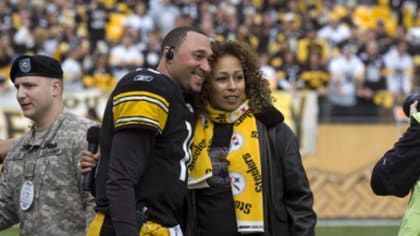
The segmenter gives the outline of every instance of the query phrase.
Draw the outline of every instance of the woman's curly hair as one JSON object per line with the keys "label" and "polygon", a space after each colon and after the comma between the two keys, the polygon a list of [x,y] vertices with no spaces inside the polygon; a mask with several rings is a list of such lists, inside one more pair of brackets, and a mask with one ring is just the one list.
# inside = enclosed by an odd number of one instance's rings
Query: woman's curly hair
{"label": "woman's curly hair", "polygon": [[[230,55],[238,58],[242,66],[244,74],[246,86],[246,95],[250,102],[250,110],[254,113],[258,113],[264,108],[272,105],[272,98],[268,80],[264,78],[261,68],[260,62],[257,54],[253,49],[243,42],[228,40],[229,41],[217,42],[219,41],[212,42],[212,48],[213,54],[209,59],[210,68],[214,68],[215,63],[222,57],[226,55]],[[208,93],[210,85],[210,80],[213,75],[211,72],[207,77],[203,84],[202,91],[199,96],[200,98],[196,103],[199,112],[204,111],[205,107],[209,100],[209,95]]]}

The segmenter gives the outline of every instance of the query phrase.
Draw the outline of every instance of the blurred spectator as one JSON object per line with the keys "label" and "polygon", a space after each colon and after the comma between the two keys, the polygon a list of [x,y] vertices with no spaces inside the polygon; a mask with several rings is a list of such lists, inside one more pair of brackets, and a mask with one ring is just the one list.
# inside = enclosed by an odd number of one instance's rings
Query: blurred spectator
{"label": "blurred spectator", "polygon": [[109,62],[112,68],[113,72],[113,76],[119,80],[123,75],[132,70],[143,65],[144,61],[144,57],[139,48],[135,44],[138,40],[137,33],[129,28],[125,28],[125,30],[122,35],[119,43],[115,46],[111,48]]}
{"label": "blurred spectator", "polygon": [[7,78],[8,80],[9,74],[10,65],[14,58],[16,54],[13,47],[12,48],[11,38],[10,34],[6,33],[4,33],[0,35],[0,78],[3,78],[3,81],[6,81]]}
{"label": "blurred spectator", "polygon": [[340,24],[339,17],[332,13],[330,13],[328,19],[328,24],[324,26],[318,31],[317,35],[318,37],[327,41],[330,49],[330,51],[336,47],[339,44],[350,38],[351,32],[348,25]]}
{"label": "blurred spectator", "polygon": [[278,69],[278,74],[277,89],[283,90],[289,92],[293,94],[296,90],[298,77],[301,71],[301,69],[300,65],[297,60],[296,55],[290,50],[285,50],[282,54],[283,59],[284,57],[284,61],[282,64]]}
{"label": "blurred spectator", "polygon": [[230,2],[224,1],[226,2],[220,2],[218,6],[220,10],[216,12],[215,21],[216,19],[215,26],[216,26],[215,30],[217,35],[217,39],[220,40],[237,40],[237,29],[239,28],[240,24],[238,20],[238,13],[236,7]]}
{"label": "blurred spectator", "polygon": [[[367,30],[363,30],[356,27],[359,31],[357,42],[359,42],[361,46],[360,47],[358,54],[359,55],[364,52],[366,51],[366,45],[371,41],[376,41],[376,33],[373,29]],[[382,54],[380,53],[379,42],[377,42],[379,52],[382,56]]]}
{"label": "blurred spectator", "polygon": [[356,96],[356,88],[362,83],[364,74],[364,67],[362,61],[358,58],[350,45],[344,45],[341,49],[341,55],[331,59],[329,66],[330,80],[328,88],[328,98],[331,105],[331,117],[337,116],[337,118],[343,118],[352,114],[352,110],[357,103]]}
{"label": "blurred spectator", "polygon": [[386,111],[384,104],[375,104],[374,98],[382,91],[387,90],[385,74],[386,75],[384,59],[379,53],[379,49],[377,41],[369,41],[366,45],[365,51],[361,52],[359,56],[364,64],[365,70],[363,82],[357,91],[358,102],[359,106],[363,108],[365,114],[369,114],[382,119],[380,120],[389,120],[385,117]]}
{"label": "blurred spectator", "polygon": [[311,24],[307,24],[305,27],[305,36],[297,41],[297,48],[296,52],[297,58],[300,63],[305,63],[308,59],[308,55],[313,52],[315,53],[319,53],[321,56],[323,65],[326,65],[330,58],[330,53],[329,48],[327,42],[323,39],[317,38],[317,29]]}
{"label": "blurred spectator", "polygon": [[353,1],[347,1],[345,11],[342,16],[341,14],[340,21],[340,22],[350,27],[354,27],[359,29],[355,23],[353,17],[356,5],[355,1],[351,0]]}
{"label": "blurred spectator", "polygon": [[218,10],[215,4],[210,1],[199,1],[198,4],[197,11],[198,15],[196,20],[195,25],[199,25],[204,21],[206,21],[211,20],[213,23],[214,16],[216,11]]}
{"label": "blurred spectator", "polygon": [[155,24],[152,17],[148,14],[148,7],[146,1],[137,1],[134,8],[134,12],[128,16],[124,24],[125,27],[130,27],[138,31],[140,37],[140,41],[145,44],[147,41],[147,39],[149,32],[153,31],[155,27]]}
{"label": "blurred spectator", "polygon": [[294,96],[293,103],[294,111],[296,119],[295,121],[297,129],[297,132],[300,142],[301,153],[303,156],[308,155],[312,155],[316,153],[317,149],[318,123],[321,107],[322,116],[326,115],[327,103],[327,85],[329,81],[329,74],[326,68],[322,63],[322,60],[320,54],[316,52],[311,52],[309,55],[308,62],[303,65],[296,84],[296,92]]}
{"label": "blurred spectator", "polygon": [[67,53],[70,48],[72,49],[75,48],[79,47],[85,39],[80,36],[82,35],[78,35],[76,31],[77,26],[74,22],[73,24],[71,21],[66,24],[62,24],[60,27],[59,37],[58,42],[59,43],[54,53],[55,58],[65,59],[61,57],[63,57],[65,53]]}
{"label": "blurred spectator", "polygon": [[[342,45],[348,44],[351,45],[351,46],[356,54],[359,55],[361,51],[363,51],[367,43],[373,40],[374,40],[374,34],[373,32],[371,36],[373,37],[371,40],[367,40],[367,36],[365,37],[363,35],[368,33],[366,31],[362,30],[361,30],[354,25],[350,25],[352,26],[349,26],[350,34],[349,38],[343,41],[339,44],[337,45],[339,49]],[[366,41],[362,41],[364,40],[363,38],[366,38]],[[337,51],[337,48],[333,49]]]}
{"label": "blurred spectator", "polygon": [[[256,47],[258,52],[259,51],[264,51],[272,53],[274,53],[273,46],[278,46],[276,45],[272,45],[277,43],[276,41],[276,37],[279,33],[280,29],[280,25],[278,20],[277,19],[277,14],[272,14],[269,12],[263,12],[262,15],[262,19],[260,24],[254,26],[255,30],[254,29],[254,33],[258,38],[258,44]],[[249,13],[248,18],[251,18],[251,23],[253,15]]]}
{"label": "blurred spectator", "polygon": [[76,28],[79,28],[78,27],[82,21],[81,15],[79,13],[77,9],[77,5],[73,1],[65,0],[53,0],[53,4],[49,5],[50,9],[48,10],[52,11],[56,11],[58,14],[58,20],[59,24],[66,25],[72,25]]}
{"label": "blurred spectator", "polygon": [[408,30],[407,35],[407,40],[410,46],[410,51],[413,57],[413,62],[415,67],[414,76],[414,80],[413,85],[418,88],[420,88],[420,10],[419,8],[417,15],[418,20],[417,24]]}
{"label": "blurred spectator", "polygon": [[144,63],[143,67],[152,68],[156,68],[159,62],[160,54],[161,50],[160,47],[160,43],[162,39],[162,35],[160,30],[157,28],[148,33],[146,45],[142,51],[142,53],[144,57]]}
{"label": "blurred spectator", "polygon": [[295,27],[298,28],[302,27],[304,25],[306,16],[306,12],[304,12],[304,8],[301,6],[305,5],[305,3],[303,4],[302,5],[303,1],[289,0],[285,0],[287,1],[283,1],[283,7],[282,12],[286,13],[287,14],[292,14],[294,17]]}
{"label": "blurred spectator", "polygon": [[57,53],[57,50],[59,46],[62,36],[62,28],[58,26],[54,25],[52,25],[46,29],[45,36],[46,38],[40,50],[45,52],[46,55],[54,55],[54,53]]}
{"label": "blurred spectator", "polygon": [[0,36],[0,100],[2,104],[0,108],[5,108],[7,105],[12,107],[17,104],[15,97],[15,91],[13,83],[10,81],[9,76],[10,66],[16,54],[15,53],[11,43],[11,37],[9,33],[3,32]]}
{"label": "blurred spectator", "polygon": [[33,26],[31,20],[31,13],[30,8],[21,8],[23,9],[19,9],[19,18],[17,19],[16,26],[17,30],[13,37],[13,44],[17,54],[22,54],[27,52],[28,51],[32,50],[35,45],[34,38],[31,28],[32,29]]}
{"label": "blurred spectator", "polygon": [[277,40],[281,43],[282,41],[286,43],[288,48],[294,52],[296,52],[297,48],[297,44],[298,40],[302,37],[302,32],[298,29],[300,29],[299,24],[294,13],[287,13],[282,16],[281,31],[280,30],[278,37],[277,35]]}
{"label": "blurred spectator", "polygon": [[198,6],[198,0],[179,0],[178,6],[180,10],[181,14],[181,15],[188,16],[193,22],[197,20],[198,18],[199,13]]}
{"label": "blurred spectator", "polygon": [[384,56],[385,65],[387,70],[387,90],[393,94],[395,101],[395,103],[401,105],[404,98],[410,94],[412,90],[413,71],[414,67],[413,65],[412,56],[407,53],[408,46],[406,41],[402,40],[394,45]]}
{"label": "blurred spectator", "polygon": [[155,3],[150,5],[150,14],[156,26],[160,28],[162,32],[162,34],[166,34],[170,30],[175,27],[175,23],[177,19],[181,14],[181,12],[179,8],[174,4],[173,4],[171,0],[158,0],[154,1],[149,1]]}
{"label": "blurred spectator", "polygon": [[262,21],[255,22],[255,13],[251,8],[249,11],[244,13],[242,17],[243,18],[242,22],[237,30],[237,40],[248,44],[257,51],[266,51],[267,49],[268,42],[267,38],[274,27],[273,27],[271,18],[268,14],[263,16]]}
{"label": "blurred spectator", "polygon": [[[417,25],[413,27],[408,30],[407,35],[407,39],[410,44],[414,47],[419,48],[420,46],[420,23],[419,21],[419,25]],[[419,17],[420,15],[420,10],[419,12]],[[414,50],[413,51],[414,53]]]}
{"label": "blurred spectator", "polygon": [[198,24],[198,28],[205,33],[211,38],[215,38],[215,28],[213,20],[213,14],[212,14],[209,12],[204,12],[201,16],[200,20]]}
{"label": "blurred spectator", "polygon": [[188,26],[193,26],[194,21],[192,17],[191,19],[191,16],[186,14],[182,14],[178,17],[177,18],[175,23],[175,27]]}
{"label": "blurred spectator", "polygon": [[0,31],[2,34],[7,32],[11,32],[12,30],[13,25],[12,24],[12,15],[11,11],[9,7],[8,1],[0,1]]}
{"label": "blurred spectator", "polygon": [[84,90],[82,79],[83,75],[82,66],[80,61],[82,56],[82,52],[79,45],[75,45],[69,48],[64,54],[62,59],[63,81],[63,87],[65,92],[71,91],[74,92],[79,92]]}
{"label": "blurred spectator", "polygon": [[393,42],[393,38],[389,35],[385,28],[385,25],[383,20],[378,20],[376,24],[375,30],[375,34],[376,38],[375,39],[378,43],[380,53],[383,54],[387,52],[390,48]]}
{"label": "blurred spectator", "polygon": [[269,81],[269,85],[272,91],[276,89],[277,89],[277,73],[275,69],[272,65],[269,64],[270,58],[268,53],[266,52],[259,52],[259,57],[261,65],[261,70],[265,76],[263,77]]}
{"label": "blurred spectator", "polygon": [[48,30],[45,28],[36,26],[33,30],[34,45],[31,51],[34,53],[39,54],[46,54],[46,52],[44,48],[45,41],[46,41],[48,36],[47,34]]}
{"label": "blurred spectator", "polygon": [[46,12],[45,4],[46,4],[45,0],[32,0],[31,3],[32,10],[31,19],[33,26],[35,27],[44,29],[48,27],[48,20]]}
{"label": "blurred spectator", "polygon": [[93,57],[94,64],[92,68],[89,69],[83,78],[83,83],[85,87],[89,89],[92,88],[96,88],[100,89],[105,92],[109,92],[113,90],[117,80],[112,74],[112,70],[108,63],[108,53],[96,53]]}
{"label": "blurred spectator", "polygon": [[[398,23],[402,23],[402,14],[403,16],[402,9],[403,4],[408,0],[394,0],[389,2],[390,6],[393,10],[393,12],[397,15]],[[379,2],[384,2],[383,0]]]}
{"label": "blurred spectator", "polygon": [[87,17],[87,29],[89,33],[89,38],[91,45],[91,49],[94,50],[98,41],[105,39],[106,35],[106,26],[109,21],[109,16],[108,11],[104,4],[98,0],[90,0],[86,13]]}
{"label": "blurred spectator", "polygon": [[[14,87],[14,85],[9,78],[4,76],[4,70],[0,70],[0,97],[1,105],[0,109],[8,109],[13,110],[17,108],[15,107],[19,107],[19,105],[16,100],[16,91]],[[8,73],[10,71],[7,71],[7,75]]]}

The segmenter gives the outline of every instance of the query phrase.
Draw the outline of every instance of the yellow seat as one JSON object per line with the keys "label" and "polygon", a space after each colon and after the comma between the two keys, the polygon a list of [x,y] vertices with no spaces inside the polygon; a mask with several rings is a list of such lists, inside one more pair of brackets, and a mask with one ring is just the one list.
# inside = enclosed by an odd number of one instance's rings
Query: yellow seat
{"label": "yellow seat", "polygon": [[384,20],[392,18],[392,13],[389,7],[385,6],[381,6],[377,5],[375,6],[373,6],[371,10],[372,14],[372,16],[376,19],[382,19]]}
{"label": "yellow seat", "polygon": [[106,36],[108,40],[114,42],[118,42],[122,34],[124,26],[125,21],[127,18],[128,17],[124,14],[113,12],[114,13],[110,13],[110,20],[106,27]]}
{"label": "yellow seat", "polygon": [[376,25],[376,21],[371,15],[371,11],[369,7],[365,5],[358,5],[360,6],[356,6],[352,16],[353,20],[354,23],[361,29],[370,29]]}

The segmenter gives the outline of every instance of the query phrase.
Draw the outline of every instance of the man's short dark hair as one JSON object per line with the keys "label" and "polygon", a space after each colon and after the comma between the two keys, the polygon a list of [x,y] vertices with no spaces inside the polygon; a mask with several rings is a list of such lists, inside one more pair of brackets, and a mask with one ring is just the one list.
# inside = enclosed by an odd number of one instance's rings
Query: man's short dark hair
{"label": "man's short dark hair", "polygon": [[187,33],[190,32],[194,32],[207,36],[205,33],[193,27],[187,26],[182,26],[173,29],[165,36],[161,44],[161,52],[163,52],[165,47],[168,47],[176,49],[179,47],[185,38]]}

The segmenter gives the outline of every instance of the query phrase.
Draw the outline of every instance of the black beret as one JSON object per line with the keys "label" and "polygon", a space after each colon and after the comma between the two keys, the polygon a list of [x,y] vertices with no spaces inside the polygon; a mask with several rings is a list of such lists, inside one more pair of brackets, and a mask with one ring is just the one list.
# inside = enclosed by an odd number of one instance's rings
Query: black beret
{"label": "black beret", "polygon": [[63,71],[60,62],[55,59],[54,58],[42,55],[20,55],[13,61],[10,72],[10,78],[13,83],[16,77],[31,76],[39,76],[51,78],[63,79]]}

